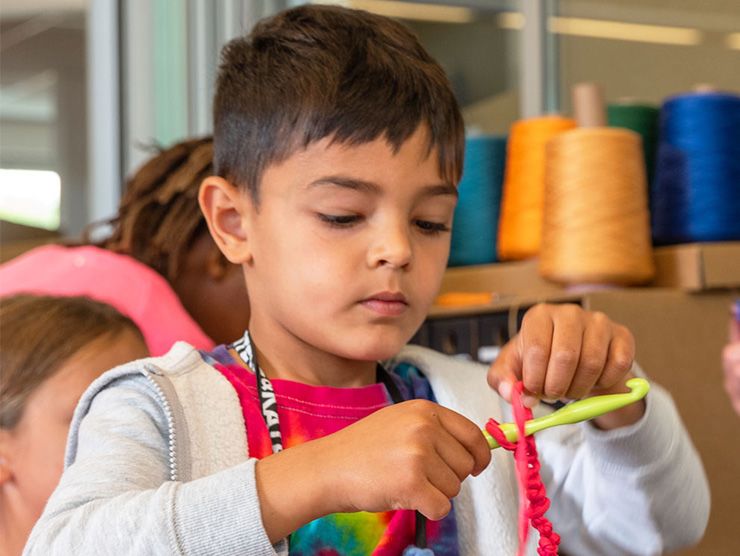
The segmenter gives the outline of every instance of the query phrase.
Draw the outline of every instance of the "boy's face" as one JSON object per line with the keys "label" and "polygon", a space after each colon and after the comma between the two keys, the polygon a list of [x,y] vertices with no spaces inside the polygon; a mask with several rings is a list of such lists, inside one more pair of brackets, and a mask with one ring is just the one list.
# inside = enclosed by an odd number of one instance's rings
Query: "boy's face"
{"label": "boy's face", "polygon": [[457,198],[456,188],[439,177],[437,150],[427,153],[427,130],[422,126],[401,147],[396,154],[384,138],[356,146],[333,144],[328,140],[318,142],[265,170],[260,188],[260,201],[256,209],[246,194],[241,214],[249,256],[245,269],[252,310],[252,328],[258,319],[263,330],[265,323],[321,351],[352,360],[378,360],[392,356],[410,339],[422,322],[438,290],[448,259],[452,218]]}

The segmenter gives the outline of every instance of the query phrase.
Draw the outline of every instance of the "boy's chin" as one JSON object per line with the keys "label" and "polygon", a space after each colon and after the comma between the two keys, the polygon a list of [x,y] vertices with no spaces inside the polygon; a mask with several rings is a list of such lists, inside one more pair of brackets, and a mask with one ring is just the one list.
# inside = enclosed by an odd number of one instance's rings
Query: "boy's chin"
{"label": "boy's chin", "polygon": [[333,327],[331,336],[325,337],[326,343],[314,343],[314,345],[323,345],[327,351],[345,359],[357,361],[381,361],[389,359],[397,355],[413,336],[418,328],[414,323],[402,323],[396,322],[391,324],[385,323],[381,325]]}
{"label": "boy's chin", "polygon": [[403,347],[407,344],[408,339],[390,339],[380,342],[367,343],[364,345],[356,345],[348,348],[347,358],[358,361],[381,361],[389,359],[397,355]]}

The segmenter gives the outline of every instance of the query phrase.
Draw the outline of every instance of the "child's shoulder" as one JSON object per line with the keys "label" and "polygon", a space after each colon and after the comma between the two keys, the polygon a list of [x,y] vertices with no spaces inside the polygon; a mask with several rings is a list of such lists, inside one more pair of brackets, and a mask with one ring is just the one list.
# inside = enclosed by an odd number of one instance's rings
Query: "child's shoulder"
{"label": "child's shoulder", "polygon": [[[161,452],[172,466],[170,475],[180,480],[196,478],[239,463],[246,458],[246,435],[238,396],[229,383],[220,373],[205,361],[198,350],[185,342],[177,342],[166,355],[137,360],[108,371],[91,384],[80,400],[71,423],[67,456],[67,464],[74,460],[80,428],[86,416],[128,432],[130,440],[161,447]],[[198,458],[190,457],[195,451],[199,454]]]}
{"label": "child's shoulder", "polygon": [[140,382],[142,378],[162,377],[171,378],[184,375],[203,367],[211,368],[203,362],[198,350],[186,342],[176,342],[166,354],[143,358],[120,365],[105,372],[91,383],[81,400],[93,397],[99,392],[114,385],[129,381]]}
{"label": "child's shoulder", "polygon": [[106,372],[93,382],[81,398],[79,406],[87,405],[104,390],[119,390],[133,385],[150,397],[154,397],[165,407],[187,403],[196,403],[200,398],[215,399],[231,392],[228,383],[216,369],[207,361],[199,350],[185,342],[176,342],[165,355],[140,359],[121,365]]}

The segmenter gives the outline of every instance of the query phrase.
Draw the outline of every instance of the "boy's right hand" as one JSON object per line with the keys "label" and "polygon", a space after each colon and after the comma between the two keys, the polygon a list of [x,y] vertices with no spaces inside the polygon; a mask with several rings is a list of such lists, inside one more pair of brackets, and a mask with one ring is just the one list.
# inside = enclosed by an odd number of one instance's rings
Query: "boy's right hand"
{"label": "boy's right hand", "polygon": [[430,519],[439,520],[451,510],[451,499],[459,493],[462,481],[470,475],[477,475],[486,468],[491,458],[490,449],[480,429],[472,422],[458,413],[431,402],[423,400],[412,400],[385,408],[322,440],[324,453],[336,479],[335,486],[339,511],[384,511],[392,509],[416,509]]}
{"label": "boy's right hand", "polygon": [[478,475],[490,463],[491,455],[487,442],[478,426],[458,413],[426,400],[411,400],[385,408],[331,435],[291,448],[257,463],[257,479],[264,526],[273,542],[315,518],[332,513],[362,511],[377,512],[398,509],[418,510],[431,520],[439,520],[451,510],[451,499],[459,493],[462,481],[469,475]]}

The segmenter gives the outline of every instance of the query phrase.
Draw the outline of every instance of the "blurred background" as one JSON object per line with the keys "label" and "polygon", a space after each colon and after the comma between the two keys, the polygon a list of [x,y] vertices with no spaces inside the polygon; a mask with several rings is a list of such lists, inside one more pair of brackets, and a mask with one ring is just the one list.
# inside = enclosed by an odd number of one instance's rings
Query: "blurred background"
{"label": "blurred background", "polygon": [[[0,6],[0,214],[3,242],[57,235],[75,235],[88,223],[114,214],[123,179],[159,145],[166,145],[188,136],[207,133],[211,128],[211,99],[219,49],[225,41],[248,30],[257,19],[303,1],[296,0],[4,0]],[[630,98],[657,104],[667,96],[706,82],[720,89],[740,91],[740,4],[735,0],[558,0],[336,0],[341,4],[400,18],[413,28],[448,72],[465,114],[468,129],[503,134],[516,119],[570,108],[569,87],[580,80],[595,80],[602,84],[608,102]]]}
{"label": "blurred background", "polygon": [[[704,541],[685,555],[740,555],[736,513],[740,494],[740,424],[722,388],[720,354],[726,341],[730,305],[740,291],[740,0],[323,0],[398,18],[411,27],[448,73],[467,123],[466,163],[455,220],[450,263],[439,300],[413,341],[452,354],[488,362],[516,331],[526,309],[541,301],[578,303],[629,326],[637,340],[639,361],[653,379],[670,389],[705,463],[712,489],[713,512]],[[211,100],[220,47],[231,38],[245,34],[257,20],[306,0],[2,0],[0,7],[0,262],[37,245],[79,235],[86,225],[115,215],[125,178],[161,147],[211,131]],[[644,154],[636,134],[620,130],[620,145],[607,142],[616,134],[603,123],[590,130],[574,129],[576,121],[552,114],[573,115],[571,92],[576,83],[598,82],[608,109],[608,125],[640,131]],[[578,223],[584,215],[592,218],[579,231],[551,225]],[[543,190],[560,203],[542,203]],[[512,244],[533,235],[533,245]],[[561,207],[571,207],[565,218],[557,219]]]}

